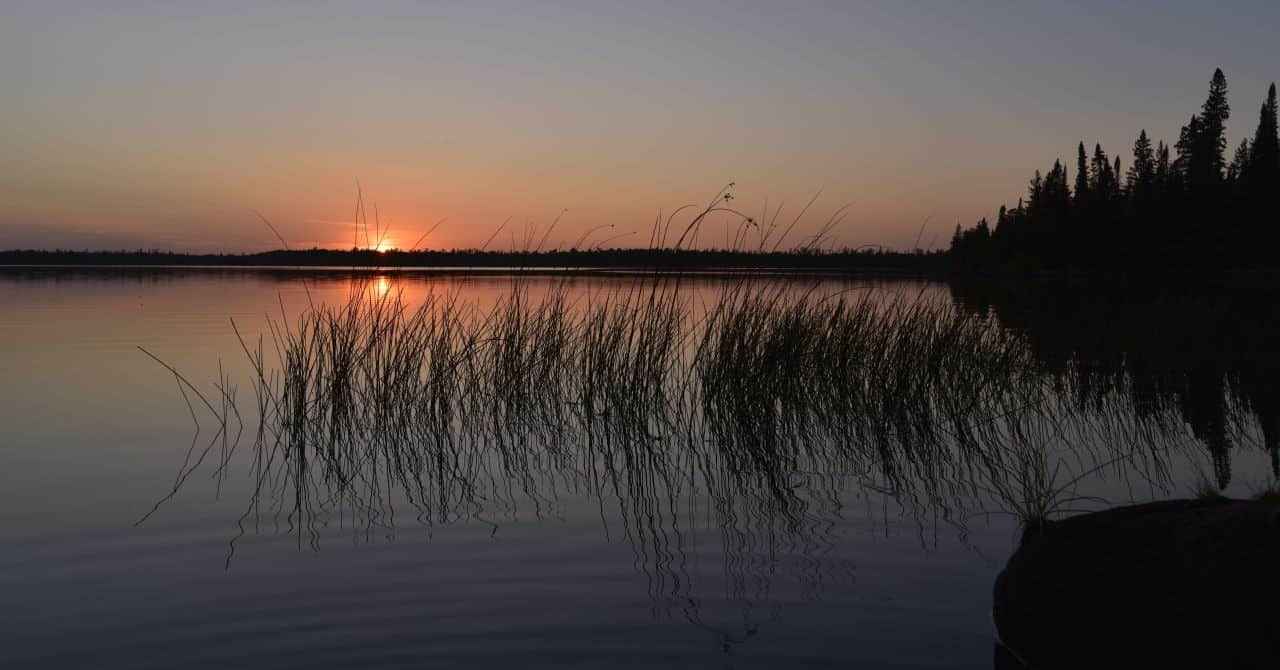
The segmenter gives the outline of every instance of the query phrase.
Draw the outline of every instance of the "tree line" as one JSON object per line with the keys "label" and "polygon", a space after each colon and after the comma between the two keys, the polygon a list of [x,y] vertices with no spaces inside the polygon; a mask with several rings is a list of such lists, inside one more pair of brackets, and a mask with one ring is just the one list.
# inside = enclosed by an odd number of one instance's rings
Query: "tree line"
{"label": "tree line", "polygon": [[1161,141],[1154,144],[1144,128],[1136,137],[1126,169],[1119,155],[1112,157],[1097,143],[1090,152],[1083,141],[1078,146],[1073,178],[1059,158],[1045,174],[1037,169],[1026,194],[1013,208],[1001,207],[993,226],[985,217],[972,228],[957,227],[948,252],[954,268],[973,271],[1058,271],[1100,269],[1235,269],[1280,265],[1280,220],[1280,145],[1277,138],[1277,97],[1274,82],[1270,87],[1253,136],[1242,141],[1228,157],[1226,131],[1230,115],[1226,78],[1220,68],[1214,72],[1202,110],[1192,115],[1172,147]]}
{"label": "tree line", "polygon": [[734,250],[653,248],[580,249],[533,251],[490,251],[473,249],[389,251],[318,249],[300,249],[241,254],[190,254],[153,250],[115,251],[25,250],[0,251],[0,266],[187,266],[381,268],[416,267],[530,269],[545,268],[675,270],[753,270],[787,272],[887,273],[940,274],[945,271],[945,255],[937,252],[898,252],[877,248],[827,250],[746,251]]}

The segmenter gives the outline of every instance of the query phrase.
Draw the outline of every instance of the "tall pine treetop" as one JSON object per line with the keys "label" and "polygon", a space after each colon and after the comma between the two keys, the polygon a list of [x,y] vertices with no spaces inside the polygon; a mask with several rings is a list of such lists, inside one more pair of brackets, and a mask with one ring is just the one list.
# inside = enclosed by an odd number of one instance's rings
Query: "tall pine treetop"
{"label": "tall pine treetop", "polygon": [[1089,187],[1090,181],[1088,160],[1083,140],[1078,144],[1078,152],[1075,182],[1075,198],[1077,202],[1082,203],[1089,201]]}
{"label": "tall pine treetop", "polygon": [[1280,142],[1277,135],[1277,102],[1276,87],[1273,82],[1269,89],[1266,102],[1262,106],[1258,126],[1250,150],[1249,170],[1251,179],[1256,177],[1259,187],[1278,187],[1274,182],[1280,174]]}

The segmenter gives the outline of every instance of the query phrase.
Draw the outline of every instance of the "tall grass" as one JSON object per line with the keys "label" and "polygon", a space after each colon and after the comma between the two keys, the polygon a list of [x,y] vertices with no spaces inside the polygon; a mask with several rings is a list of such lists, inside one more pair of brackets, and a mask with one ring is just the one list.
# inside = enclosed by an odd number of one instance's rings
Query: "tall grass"
{"label": "tall grass", "polygon": [[[1035,525],[1096,501],[1077,491],[1080,473],[1138,478],[1163,486],[1169,417],[1134,413],[1121,396],[1080,406],[1070,380],[1045,373],[1024,338],[1002,327],[988,315],[920,294],[805,287],[794,281],[725,283],[717,292],[691,291],[678,277],[662,275],[601,288],[552,281],[537,292],[518,280],[488,308],[466,301],[457,292],[435,291],[420,301],[357,284],[346,299],[268,318],[256,337],[248,324],[232,322],[251,370],[254,492],[245,519],[283,518],[303,541],[318,542],[319,526],[335,518],[358,519],[368,535],[394,533],[396,510],[407,506],[426,525],[468,519],[495,523],[532,504],[535,515],[554,514],[563,494],[583,495],[614,506],[624,535],[660,586],[687,583],[679,574],[692,523],[687,505],[704,505],[726,557],[754,546],[766,554],[785,544],[821,554],[834,516],[851,496],[877,496],[893,501],[909,516],[963,526],[974,512],[1004,511]],[[219,417],[224,431],[238,422],[234,385],[223,377],[218,395],[195,400]],[[236,440],[221,441],[218,471],[224,473]],[[196,455],[184,467],[179,484],[205,459]]]}
{"label": "tall grass", "polygon": [[262,326],[232,322],[250,368],[251,408],[241,420],[236,386],[225,374],[205,396],[170,367],[193,406],[218,416],[219,434],[202,455],[194,445],[173,491],[213,453],[221,478],[235,449],[234,426],[251,423],[253,491],[241,527],[252,529],[265,520],[288,525],[302,543],[318,544],[324,527],[341,526],[366,539],[393,535],[406,508],[425,526],[467,521],[492,524],[529,515],[556,516],[566,495],[598,501],[606,529],[618,524],[656,598],[689,597],[689,555],[718,548],[734,598],[766,587],[782,551],[814,587],[847,569],[824,558],[841,531],[835,522],[851,499],[876,499],[921,524],[965,526],[975,513],[1011,513],[1030,527],[1099,502],[1084,490],[1085,479],[1104,475],[1167,488],[1166,469],[1176,418],[1156,407],[1139,414],[1120,393],[1078,404],[1077,379],[1045,371],[1024,337],[998,325],[992,316],[925,295],[751,280],[692,290],[680,277],[660,275],[606,286],[515,282],[492,304],[484,308],[446,289],[417,300],[357,283],[345,300],[268,317]]}
{"label": "tall grass", "polygon": [[260,445],[266,460],[316,472],[341,494],[363,478],[360,468],[389,464],[414,476],[433,472],[436,485],[462,495],[475,488],[476,468],[491,455],[506,467],[574,456],[611,468],[645,467],[659,474],[700,468],[707,484],[727,487],[760,484],[787,508],[792,493],[786,479],[799,470],[852,473],[938,501],[954,497],[975,467],[994,472],[1010,467],[1008,446],[1026,441],[1027,416],[1052,416],[1057,409],[1023,341],[981,316],[915,294],[887,298],[864,291],[827,294],[796,289],[794,283],[731,283],[709,303],[695,301],[676,279],[660,277],[613,290],[571,291],[559,283],[537,299],[519,282],[489,309],[462,302],[456,294],[437,293],[412,306],[397,291],[378,296],[359,287],[341,305],[313,305],[294,319],[270,318],[258,342],[240,341],[254,371]]}

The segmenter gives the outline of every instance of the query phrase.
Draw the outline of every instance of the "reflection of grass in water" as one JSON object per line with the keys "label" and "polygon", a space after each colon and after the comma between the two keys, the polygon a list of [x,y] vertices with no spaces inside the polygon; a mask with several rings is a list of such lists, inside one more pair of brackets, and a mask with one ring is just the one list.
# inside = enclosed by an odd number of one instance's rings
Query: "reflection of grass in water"
{"label": "reflection of grass in water", "polygon": [[[808,294],[792,285],[739,283],[704,304],[681,289],[678,279],[658,277],[615,291],[576,293],[559,284],[539,298],[518,284],[489,310],[461,301],[456,294],[437,293],[412,306],[397,291],[355,291],[344,304],[313,306],[292,320],[269,318],[265,337],[240,340],[252,367],[258,423],[254,451],[255,493],[246,518],[282,514],[292,528],[318,542],[316,526],[332,514],[360,518],[368,531],[394,528],[395,499],[410,504],[424,523],[514,518],[519,505],[533,505],[535,515],[553,514],[563,493],[613,501],[640,563],[651,567],[656,591],[680,583],[691,525],[679,508],[693,497],[704,498],[726,558],[790,545],[810,557],[829,550],[843,495],[885,492],[918,519],[941,509],[943,521],[962,526],[964,508],[986,498],[1034,525],[1090,499],[1074,493],[1080,479],[1118,463],[1141,462],[1161,476],[1167,416],[1137,414],[1119,397],[1082,407],[1062,399],[1074,391],[1042,373],[1022,338],[996,326],[988,316],[910,295],[879,299],[866,293]],[[1047,444],[1062,445],[1075,459],[1075,478]],[[727,569],[771,570],[774,563],[733,560]]]}
{"label": "reflection of grass in water", "polygon": [[[822,558],[837,542],[825,509],[838,510],[849,479],[874,473],[899,493],[911,489],[907,480],[941,481],[955,457],[939,443],[959,425],[975,443],[988,407],[1016,411],[1009,385],[1026,383],[1016,343],[978,317],[958,315],[946,305],[904,298],[881,302],[864,294],[817,297],[777,286],[738,286],[707,305],[696,303],[672,281],[660,279],[622,291],[575,296],[557,288],[536,300],[519,286],[486,311],[441,293],[411,307],[397,294],[357,295],[339,306],[316,306],[291,322],[272,320],[267,341],[243,347],[253,363],[261,426],[257,455],[260,485],[249,512],[284,507],[290,525],[316,542],[315,520],[336,509],[350,509],[373,527],[392,527],[394,494],[416,507],[418,519],[431,523],[513,514],[518,504],[532,504],[536,514],[553,513],[562,492],[616,501],[624,532],[657,595],[687,595],[691,580],[685,569],[696,523],[681,516],[681,501],[704,495],[732,591],[745,598],[765,599],[779,550],[796,557],[794,566],[815,594],[830,567]],[[987,362],[984,371],[964,369],[975,361]],[[951,492],[929,491],[925,496],[937,501]],[[915,375],[896,370],[914,365]]]}

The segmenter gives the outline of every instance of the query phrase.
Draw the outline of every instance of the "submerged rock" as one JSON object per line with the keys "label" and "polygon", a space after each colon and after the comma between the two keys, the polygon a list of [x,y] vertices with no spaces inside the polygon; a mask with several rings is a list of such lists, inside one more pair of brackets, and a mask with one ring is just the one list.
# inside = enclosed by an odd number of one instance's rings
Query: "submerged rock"
{"label": "submerged rock", "polygon": [[1209,502],[1181,500],[1122,507],[1031,527],[995,583],[993,616],[1000,641],[1030,669],[1122,667],[1252,667],[1275,664],[1280,656],[1279,622],[1273,617],[1280,608],[1280,504],[1225,499]]}

